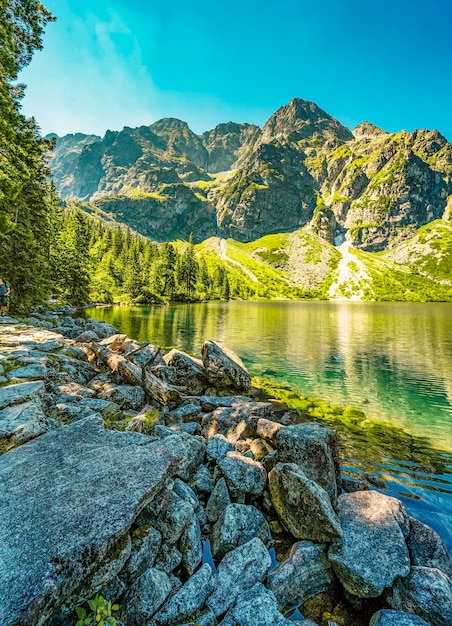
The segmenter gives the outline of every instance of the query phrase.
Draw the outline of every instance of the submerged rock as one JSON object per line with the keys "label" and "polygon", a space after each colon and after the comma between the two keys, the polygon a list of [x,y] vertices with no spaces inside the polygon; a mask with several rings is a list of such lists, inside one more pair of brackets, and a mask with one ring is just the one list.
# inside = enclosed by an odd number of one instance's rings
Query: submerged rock
{"label": "submerged rock", "polygon": [[71,425],[50,431],[37,439],[0,457],[0,479],[3,493],[0,505],[0,587],[3,593],[0,608],[0,622],[6,626],[20,623],[40,625],[85,580],[94,574],[98,563],[102,562],[117,539],[127,532],[140,509],[154,497],[175,470],[183,452],[177,437],[155,442],[143,435],[104,430],[99,420],[87,418]]}
{"label": "submerged rock", "polygon": [[339,500],[339,518],[344,536],[332,544],[329,550],[329,558],[336,574],[347,591],[354,595],[364,598],[376,597],[381,595],[386,587],[390,587],[398,576],[407,576],[410,570],[410,562],[405,537],[408,533],[408,517],[402,504],[399,500],[375,491],[366,491],[340,495]]}

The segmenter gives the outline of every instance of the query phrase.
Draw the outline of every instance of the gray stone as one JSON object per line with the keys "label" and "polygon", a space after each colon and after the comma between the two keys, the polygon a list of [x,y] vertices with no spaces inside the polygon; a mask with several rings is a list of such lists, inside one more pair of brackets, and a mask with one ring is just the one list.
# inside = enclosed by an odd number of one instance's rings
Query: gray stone
{"label": "gray stone", "polygon": [[13,405],[24,403],[37,398],[43,398],[45,394],[45,387],[43,382],[39,381],[37,382],[32,382],[12,384],[5,387],[0,387],[0,409]]}
{"label": "gray stone", "polygon": [[372,617],[369,626],[430,626],[430,624],[418,616],[401,611],[384,609],[376,612]]}
{"label": "gray stone", "polygon": [[139,366],[150,367],[161,365],[165,365],[160,349],[157,347],[149,344],[141,347],[138,351],[133,354],[128,356],[128,360],[129,360],[134,364]]}
{"label": "gray stone", "polygon": [[248,453],[248,454],[252,454],[254,459],[260,461],[265,458],[269,451],[271,449],[269,445],[265,443],[263,439],[257,438],[250,443],[250,447]]}
{"label": "gray stone", "polygon": [[95,332],[91,330],[86,330],[81,333],[75,337],[75,342],[79,344],[82,343],[98,342],[100,338],[98,334]]}
{"label": "gray stone", "polygon": [[134,410],[138,410],[143,406],[145,398],[145,393],[142,387],[129,385],[120,385],[106,384],[100,395],[101,398],[117,404],[121,409],[125,410],[129,409]]}
{"label": "gray stone", "polygon": [[258,436],[269,441],[274,441],[278,432],[285,427],[281,424],[264,418],[262,418],[257,421],[256,432]]}
{"label": "gray stone", "polygon": [[229,611],[219,626],[271,626],[275,625],[286,626],[292,626],[293,622],[283,616],[278,610],[275,597],[272,592],[265,588],[261,583],[257,583],[252,588],[238,596],[235,606]]}
{"label": "gray stone", "polygon": [[203,551],[200,526],[198,519],[194,514],[182,533],[180,540],[180,549],[182,556],[182,564],[189,576],[193,574],[200,563],[201,563]]}
{"label": "gray stone", "polygon": [[211,536],[211,548],[214,558],[221,558],[228,552],[256,537],[260,538],[262,542],[267,543],[269,536],[269,527],[267,522],[261,512],[253,506],[249,505],[235,504],[230,504],[226,508],[223,514],[217,521],[212,529]]}
{"label": "gray stone", "polygon": [[273,413],[273,406],[271,403],[253,402],[243,402],[229,407],[221,407],[204,416],[202,420],[203,434],[208,440],[215,435],[220,434],[224,435],[230,442],[234,443],[241,438],[256,438],[256,429],[258,420],[263,417],[270,417]]}
{"label": "gray stone", "polygon": [[181,564],[182,560],[182,554],[174,545],[170,544],[164,543],[161,547],[154,565],[158,569],[163,571],[168,574],[176,569]]}
{"label": "gray stone", "polygon": [[220,407],[230,407],[234,405],[239,404],[246,402],[251,402],[251,397],[242,395],[232,396],[216,396],[214,395],[210,396],[204,395],[199,397],[199,401],[201,405],[202,411],[210,412]]}
{"label": "gray stone", "polygon": [[202,350],[202,359],[206,372],[207,380],[213,385],[219,388],[232,388],[240,390],[247,391],[251,389],[251,378],[248,372],[240,358],[235,353],[213,341],[208,340],[203,343]]}
{"label": "gray stone", "polygon": [[113,580],[122,569],[130,557],[132,544],[129,533],[126,533],[113,543],[108,553],[97,566],[93,577],[90,581],[90,585],[92,592],[88,594],[91,597],[98,588],[106,584],[111,580]]}
{"label": "gray stone", "polygon": [[2,486],[2,498],[0,502],[0,587],[3,591],[0,606],[0,622],[6,626],[20,623],[41,625],[56,608],[93,574],[97,564],[102,561],[115,541],[126,533],[142,507],[151,501],[173,472],[183,453],[177,436],[154,442],[144,435],[104,430],[98,419],[86,419],[54,430],[0,457],[0,482]]}
{"label": "gray stone", "polygon": [[168,575],[160,570],[151,568],[145,571],[129,590],[125,597],[121,602],[121,616],[124,620],[127,626],[141,626],[144,624],[152,623],[151,619],[168,597],[171,591],[171,584]]}
{"label": "gray stone", "polygon": [[217,482],[207,503],[206,510],[206,515],[209,522],[214,523],[221,516],[226,508],[231,502],[226,482],[226,480],[222,477]]}
{"label": "gray stone", "polygon": [[161,532],[166,543],[176,543],[185,528],[195,513],[192,506],[187,500],[181,498],[171,490],[167,490],[161,498],[162,503],[160,508],[155,508],[154,503],[147,507],[146,517],[146,521]]}
{"label": "gray stone", "polygon": [[358,476],[354,477],[346,476],[342,476],[342,484],[343,490],[347,493],[353,493],[357,491],[364,491],[370,489],[370,484],[364,479]]}
{"label": "gray stone", "polygon": [[95,392],[93,389],[84,386],[77,383],[70,383],[61,385],[57,387],[59,394],[67,396],[72,396],[76,399],[95,397]]}
{"label": "gray stone", "polygon": [[6,377],[10,380],[37,380],[46,378],[47,374],[47,369],[45,365],[37,363],[17,368],[9,372]]}
{"label": "gray stone", "polygon": [[100,322],[90,317],[84,327],[89,331],[93,331],[102,339],[113,335],[118,334],[118,330],[110,324],[104,322]]}
{"label": "gray stone", "polygon": [[10,438],[15,442],[22,443],[41,435],[49,429],[49,424],[42,409],[42,406],[39,400],[36,402],[27,402],[20,404],[7,407],[0,411],[0,437]]}
{"label": "gray stone", "polygon": [[444,573],[437,569],[418,566],[414,566],[409,572],[408,576],[397,579],[393,587],[387,594],[388,603],[393,608],[420,616],[433,626],[450,626],[452,622],[452,582]]}
{"label": "gray stone", "polygon": [[365,598],[380,596],[385,588],[390,587],[397,576],[405,576],[409,573],[410,565],[408,550],[405,541],[409,528],[408,518],[402,503],[398,500],[375,491],[365,491],[348,494],[344,494],[339,497],[339,518],[344,536],[332,544],[329,551],[329,558],[336,574],[347,591],[357,596]]}
{"label": "gray stone", "polygon": [[288,558],[269,574],[267,586],[275,595],[279,606],[286,610],[293,606],[303,604],[310,598],[332,588],[334,578],[331,566],[328,561],[326,547],[306,540],[293,545]]}
{"label": "gray stone", "polygon": [[206,451],[208,461],[217,461],[225,456],[226,456],[227,452],[234,451],[236,450],[235,446],[231,443],[228,440],[225,436],[221,434],[217,434],[210,438],[207,444]]}
{"label": "gray stone", "polygon": [[261,495],[265,487],[267,480],[267,472],[261,463],[245,457],[238,452],[228,452],[226,456],[220,460],[218,464],[227,482],[230,489],[239,494],[246,494]]}
{"label": "gray stone", "polygon": [[212,570],[208,564],[204,564],[179,590],[174,593],[160,610],[154,617],[157,626],[172,626],[186,620],[203,607],[213,588],[213,583]]}
{"label": "gray stone", "polygon": [[204,461],[206,446],[201,437],[191,436],[184,432],[178,432],[176,434],[185,449],[185,455],[179,466],[177,473],[178,477],[185,481],[190,481],[198,468]]}
{"label": "gray stone", "polygon": [[259,538],[255,538],[247,543],[229,552],[218,565],[214,590],[208,601],[208,605],[217,617],[221,615],[234,605],[238,595],[242,592],[246,591],[264,579],[271,564],[271,558],[265,546]]}
{"label": "gray stone", "polygon": [[206,378],[206,373],[202,361],[191,356],[179,350],[173,349],[163,357],[165,364],[170,367],[175,367],[176,373],[175,384],[183,386],[187,389],[187,392],[193,395],[201,395],[208,386],[208,382]]}
{"label": "gray stone", "polygon": [[69,345],[65,345],[61,350],[61,354],[63,354],[69,357],[70,358],[82,361],[87,361],[87,357],[84,351],[74,346]]}
{"label": "gray stone", "polygon": [[210,493],[214,490],[215,483],[211,474],[207,467],[205,465],[201,465],[196,472],[194,478],[194,485],[198,491],[206,493]]}
{"label": "gray stone", "polygon": [[452,557],[444,543],[438,534],[429,527],[416,519],[409,517],[410,531],[408,536],[407,543],[412,565],[439,569],[447,575],[452,581]]}
{"label": "gray stone", "polygon": [[341,491],[341,484],[338,445],[337,437],[333,431],[324,425],[314,422],[310,422],[292,426],[288,426],[278,431],[275,436],[280,461],[284,463],[295,463],[302,469],[306,476],[321,486],[327,492],[335,506],[338,495]]}
{"label": "gray stone", "polygon": [[82,409],[89,409],[102,415],[103,416],[115,414],[120,412],[120,408],[118,404],[109,401],[96,398],[86,398],[78,402],[78,406]]}
{"label": "gray stone", "polygon": [[210,609],[206,609],[201,612],[197,612],[194,621],[193,619],[180,625],[181,626],[216,626],[217,622],[216,617]]}
{"label": "gray stone", "polygon": [[118,333],[110,336],[103,339],[98,343],[109,348],[114,351],[120,350],[127,338],[127,335]]}
{"label": "gray stone", "polygon": [[192,421],[199,415],[201,410],[199,404],[186,404],[168,413],[165,420],[167,425],[172,424],[176,424],[181,422]]}
{"label": "gray stone", "polygon": [[195,511],[197,511],[200,505],[198,498],[193,489],[189,486],[183,481],[176,477],[173,484],[173,490],[178,496],[184,500],[188,501],[192,506]]}
{"label": "gray stone", "polygon": [[330,498],[324,489],[312,480],[309,479],[299,466],[293,463],[278,463],[269,474],[269,487],[272,504],[279,518],[293,536],[298,539],[306,539],[319,542],[326,542],[341,536],[341,528],[336,514],[331,504]]}
{"label": "gray stone", "polygon": [[142,575],[146,570],[151,568],[154,564],[161,546],[162,540],[161,533],[149,526],[136,528],[132,535],[131,554],[123,569],[121,570],[120,575],[129,585]]}

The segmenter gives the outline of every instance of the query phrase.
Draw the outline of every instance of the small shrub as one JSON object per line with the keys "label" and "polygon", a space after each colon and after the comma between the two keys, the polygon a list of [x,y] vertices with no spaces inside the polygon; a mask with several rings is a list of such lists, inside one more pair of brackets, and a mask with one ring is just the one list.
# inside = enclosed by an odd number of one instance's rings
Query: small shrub
{"label": "small shrub", "polygon": [[119,606],[107,600],[102,595],[96,595],[94,599],[88,600],[88,605],[90,610],[89,614],[84,607],[77,607],[76,611],[78,619],[75,626],[88,626],[92,624],[96,624],[99,626],[103,626],[107,625],[112,626],[117,626],[118,623],[115,617],[112,616],[112,612],[119,610]]}

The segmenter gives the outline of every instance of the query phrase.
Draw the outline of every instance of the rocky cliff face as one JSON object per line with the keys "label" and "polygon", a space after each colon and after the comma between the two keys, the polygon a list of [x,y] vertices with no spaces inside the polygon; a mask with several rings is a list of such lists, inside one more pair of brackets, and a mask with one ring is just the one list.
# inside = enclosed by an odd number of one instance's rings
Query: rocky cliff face
{"label": "rocky cliff face", "polygon": [[358,248],[375,251],[391,248],[412,236],[416,228],[444,216],[452,187],[452,145],[437,131],[423,130],[390,134],[366,121],[351,131],[314,103],[295,98],[272,115],[261,130],[257,126],[228,122],[200,135],[193,133],[185,122],[171,118],[161,120],[148,127],[126,128],[119,132],[108,131],[103,139],[94,136],[72,135],[60,138],[51,165],[61,197],[93,201],[143,234],[161,240],[171,237],[187,237],[192,230],[199,239],[215,234],[247,242],[269,233],[292,231],[309,224],[315,232],[331,243],[338,243],[346,237]]}

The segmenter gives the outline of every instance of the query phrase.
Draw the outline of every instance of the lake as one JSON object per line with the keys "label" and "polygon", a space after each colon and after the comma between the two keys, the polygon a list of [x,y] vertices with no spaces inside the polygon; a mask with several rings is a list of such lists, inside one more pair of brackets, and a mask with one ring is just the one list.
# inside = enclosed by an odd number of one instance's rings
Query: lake
{"label": "lake", "polygon": [[385,492],[400,498],[411,513],[437,530],[451,548],[452,540],[452,304],[422,303],[318,302],[245,302],[231,301],[157,307],[119,307],[90,309],[87,315],[112,324],[122,332],[141,341],[148,341],[165,349],[176,347],[198,357],[204,340],[213,339],[233,350],[240,356],[253,376],[261,376],[306,395],[321,398],[342,406],[354,406],[364,411],[371,425],[383,421],[403,430],[409,436],[403,438],[403,446],[396,446],[394,440],[402,440],[398,431],[379,429],[378,439],[366,437],[366,426],[342,460],[343,469],[350,474],[367,469],[385,481]]}

